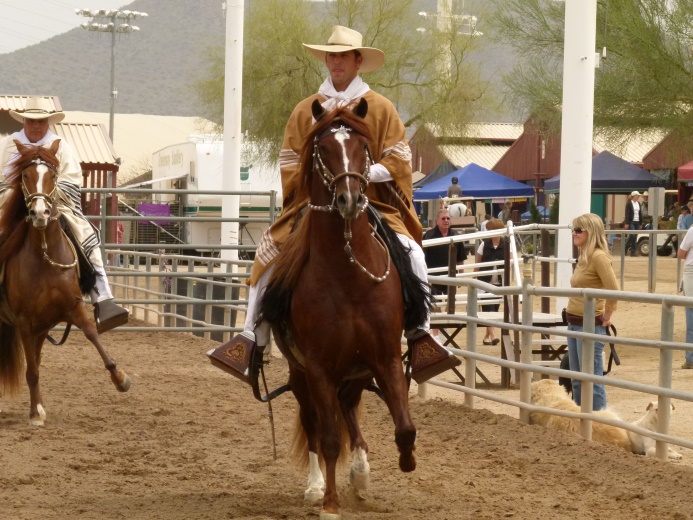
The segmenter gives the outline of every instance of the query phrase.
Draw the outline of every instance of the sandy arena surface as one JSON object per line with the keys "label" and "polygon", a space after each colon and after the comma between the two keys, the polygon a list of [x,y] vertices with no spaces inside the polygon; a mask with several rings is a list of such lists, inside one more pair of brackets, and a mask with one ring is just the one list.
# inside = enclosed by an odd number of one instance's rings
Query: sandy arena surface
{"label": "sandy arena surface", "polygon": [[[105,346],[132,378],[132,390],[124,395],[114,390],[95,350],[76,331],[64,347],[45,346],[41,377],[47,420],[44,428],[30,427],[28,420],[28,391],[25,387],[16,399],[0,398],[0,519],[317,519],[320,507],[303,504],[306,475],[289,464],[286,454],[297,405],[287,394],[274,401],[278,459],[274,461],[266,406],[253,400],[250,388],[210,365],[203,353],[217,344],[184,334],[145,332],[112,332],[104,336]],[[693,519],[690,488],[693,477],[693,451],[677,448],[685,457],[681,462],[665,462],[628,453],[517,421],[518,410],[477,398],[474,411],[461,405],[463,394],[430,386],[427,401],[419,398],[414,384],[411,393],[411,413],[418,430],[416,471],[405,475],[398,470],[393,427],[385,405],[368,393],[361,421],[370,450],[371,486],[363,498],[357,498],[348,485],[347,467],[338,472],[338,483],[344,519],[547,519],[570,518],[601,519]],[[654,339],[660,337],[659,308],[624,303],[613,318],[621,335]],[[619,348],[622,363],[610,377],[657,384],[658,351]],[[651,397],[613,388],[608,389],[609,405],[628,421],[640,417]],[[693,403],[677,402],[671,425],[672,434],[693,440]],[[646,290],[646,258],[627,259],[626,291]],[[659,258],[658,292],[674,294],[676,261]],[[674,354],[674,388],[693,391],[693,371],[679,370],[684,354]],[[270,380],[283,383],[287,373],[284,361],[275,358],[270,366]],[[683,310],[677,310],[675,338],[683,340],[685,328]],[[517,397],[517,390],[492,390],[502,396]],[[482,368],[497,383],[499,375],[490,367]],[[480,348],[479,352],[498,354],[497,349]]]}

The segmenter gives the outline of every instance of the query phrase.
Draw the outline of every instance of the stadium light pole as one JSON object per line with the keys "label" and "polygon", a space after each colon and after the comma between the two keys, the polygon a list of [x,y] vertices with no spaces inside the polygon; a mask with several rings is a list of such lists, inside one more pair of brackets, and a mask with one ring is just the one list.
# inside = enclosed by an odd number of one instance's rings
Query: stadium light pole
{"label": "stadium light pole", "polygon": [[[112,143],[114,139],[114,127],[115,99],[117,95],[117,91],[115,87],[115,55],[116,33],[123,34],[140,31],[139,27],[131,25],[129,22],[133,19],[140,17],[148,17],[147,13],[125,10],[102,10],[75,9],[75,13],[79,16],[84,16],[92,19],[91,23],[84,23],[80,25],[83,29],[91,31],[111,33],[112,37],[111,42],[111,83],[109,132],[109,136]],[[99,23],[95,21],[98,18],[110,19],[109,23]],[[119,25],[115,25],[120,22],[124,22]]]}

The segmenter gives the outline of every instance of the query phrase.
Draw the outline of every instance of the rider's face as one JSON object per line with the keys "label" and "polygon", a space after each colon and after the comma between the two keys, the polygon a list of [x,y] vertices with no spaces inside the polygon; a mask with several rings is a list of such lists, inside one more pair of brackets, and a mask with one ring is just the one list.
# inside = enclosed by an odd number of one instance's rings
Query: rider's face
{"label": "rider's face", "polygon": [[48,119],[31,119],[25,118],[23,126],[25,134],[31,143],[35,143],[42,139],[47,134],[49,127]]}
{"label": "rider's face", "polygon": [[337,91],[344,91],[356,76],[363,60],[362,55],[357,57],[355,51],[349,51],[338,53],[326,53],[326,64],[334,86]]}

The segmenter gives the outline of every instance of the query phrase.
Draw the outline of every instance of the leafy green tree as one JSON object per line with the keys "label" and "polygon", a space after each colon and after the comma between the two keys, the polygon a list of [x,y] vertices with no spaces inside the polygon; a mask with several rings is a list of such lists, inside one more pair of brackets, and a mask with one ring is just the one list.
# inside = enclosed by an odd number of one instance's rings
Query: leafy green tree
{"label": "leafy green tree", "polygon": [[[594,122],[597,126],[623,138],[631,133],[656,127],[673,131],[683,145],[693,148],[693,111],[693,0],[598,0],[597,49],[606,48],[606,56],[596,73]],[[555,110],[562,102],[562,80],[564,32],[564,3],[553,0],[493,0],[499,8],[493,21],[495,37],[516,47],[522,59],[513,72],[506,77],[506,93],[511,104],[524,114],[533,113],[555,130],[559,126],[560,112]]]}
{"label": "leafy green tree", "polygon": [[[434,123],[443,131],[454,127],[457,132],[489,103],[488,85],[480,80],[478,67],[469,56],[484,40],[457,30],[457,25],[444,30],[435,30],[431,23],[425,32],[416,30],[424,24],[415,11],[414,0],[339,0],[324,3],[299,0],[254,0],[246,11],[244,38],[243,129],[259,143],[259,147],[269,158],[276,158],[281,144],[284,127],[294,106],[301,100],[315,92],[326,76],[326,68],[302,47],[302,43],[322,43],[327,40],[332,25],[337,24],[353,27],[364,35],[364,45],[382,49],[386,56],[385,65],[378,71],[364,75],[364,79],[373,89],[389,98],[397,107],[406,126]],[[196,91],[207,111],[206,116],[221,124],[223,117],[224,49],[220,46],[209,50],[207,72],[196,85]],[[449,72],[442,64],[441,56],[450,56]]]}

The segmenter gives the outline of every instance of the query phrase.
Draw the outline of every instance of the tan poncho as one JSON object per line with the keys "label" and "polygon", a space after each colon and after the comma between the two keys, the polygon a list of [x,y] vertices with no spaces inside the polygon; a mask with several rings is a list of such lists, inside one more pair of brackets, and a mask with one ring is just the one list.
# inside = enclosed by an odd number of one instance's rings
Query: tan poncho
{"label": "tan poncho", "polygon": [[[410,148],[406,141],[404,125],[392,103],[384,97],[370,90],[363,97],[368,103],[368,112],[365,119],[373,137],[369,145],[374,160],[387,168],[395,182],[371,183],[366,192],[371,204],[378,209],[392,229],[421,243],[422,229],[412,203],[412,177]],[[252,270],[250,284],[254,284],[279,253],[292,228],[297,213],[307,204],[308,200],[295,200],[297,188],[303,181],[299,161],[304,138],[309,134],[313,124],[311,106],[314,100],[325,101],[322,96],[316,94],[298,103],[287,124],[280,159],[283,196],[283,208],[281,217],[264,233],[259,245]]]}

